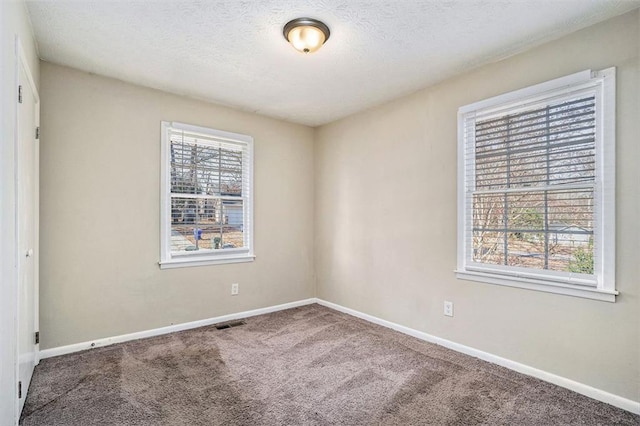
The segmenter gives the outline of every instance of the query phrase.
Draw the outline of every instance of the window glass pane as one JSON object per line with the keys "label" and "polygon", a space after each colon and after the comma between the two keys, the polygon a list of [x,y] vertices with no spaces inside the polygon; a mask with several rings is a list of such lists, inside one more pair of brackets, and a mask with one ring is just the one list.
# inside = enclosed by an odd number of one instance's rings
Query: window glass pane
{"label": "window glass pane", "polygon": [[593,274],[593,190],[555,190],[549,191],[476,195],[473,198],[474,225],[473,232],[473,258],[474,262]]}
{"label": "window glass pane", "polygon": [[228,200],[209,198],[198,198],[172,197],[171,204],[172,208],[171,231],[171,252],[187,252],[203,250],[240,248],[244,247],[244,221],[243,202],[239,200]]}
{"label": "window glass pane", "polygon": [[243,174],[242,153],[238,151],[222,150],[220,152],[220,186],[222,195],[242,196],[242,182]]}
{"label": "window glass pane", "polygon": [[171,192],[176,193],[187,193],[191,194],[198,193],[198,179],[196,167],[197,149],[197,145],[171,141],[170,147],[171,175]]}
{"label": "window glass pane", "polygon": [[211,201],[202,199],[171,197],[171,252],[195,251],[200,248],[194,232],[200,225],[201,220],[206,219],[206,206],[202,206],[202,201]]}
{"label": "window glass pane", "polygon": [[504,232],[489,231],[483,230],[473,231],[473,261],[481,263],[500,265],[504,264],[505,259],[504,252]]}
{"label": "window glass pane", "polygon": [[506,260],[506,265],[539,269],[545,269],[544,233],[516,232],[507,232],[507,246],[508,248]]}
{"label": "window glass pane", "polygon": [[244,246],[244,224],[243,201],[237,200],[224,200],[222,203],[223,221],[222,234],[220,235],[221,241],[221,248],[225,249],[230,248],[240,248]]}
{"label": "window glass pane", "polygon": [[594,190],[574,190],[572,191],[550,191],[548,195],[549,216],[549,249],[550,253],[549,268],[553,270],[593,274],[594,248],[593,240],[594,230]]}
{"label": "window glass pane", "polygon": [[213,195],[220,195],[220,152],[219,148],[204,145],[200,145],[198,151],[197,163],[198,177],[201,187],[200,189],[202,194]]}
{"label": "window glass pane", "polygon": [[171,167],[171,192],[176,193],[242,196],[243,166],[242,151],[228,149],[221,146],[215,146],[183,142],[181,138],[175,136],[170,145]]}
{"label": "window glass pane", "polygon": [[492,229],[500,231],[505,226],[504,219],[504,208],[505,198],[504,194],[478,194],[473,196],[473,230],[488,230]]}
{"label": "window glass pane", "polygon": [[592,182],[595,178],[595,97],[589,95],[550,104],[540,108],[514,113],[497,118],[475,122],[475,156],[476,190],[530,187],[585,182]]}

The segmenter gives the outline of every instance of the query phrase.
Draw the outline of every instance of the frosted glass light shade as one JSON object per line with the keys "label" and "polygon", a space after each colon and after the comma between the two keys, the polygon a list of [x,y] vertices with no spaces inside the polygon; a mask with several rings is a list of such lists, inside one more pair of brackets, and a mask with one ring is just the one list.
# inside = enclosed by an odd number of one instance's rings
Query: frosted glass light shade
{"label": "frosted glass light shade", "polygon": [[323,23],[314,19],[308,18],[298,18],[287,23],[284,28],[283,33],[285,38],[294,48],[303,53],[311,53],[317,51],[326,41],[329,37],[330,33],[329,28]]}

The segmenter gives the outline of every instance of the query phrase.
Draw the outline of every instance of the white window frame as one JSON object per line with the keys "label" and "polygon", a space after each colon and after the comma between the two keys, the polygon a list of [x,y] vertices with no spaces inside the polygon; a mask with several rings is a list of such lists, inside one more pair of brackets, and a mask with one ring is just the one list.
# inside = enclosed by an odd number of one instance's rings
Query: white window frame
{"label": "white window frame", "polygon": [[[251,136],[181,123],[161,121],[161,188],[160,241],[161,249],[159,265],[161,269],[246,262],[250,262],[255,259],[253,237],[254,233],[253,206],[254,183],[253,176],[253,140]],[[248,166],[243,172],[243,180],[248,179],[249,194],[243,195],[244,203],[243,216],[244,220],[243,231],[246,235],[246,247],[234,249],[214,250],[206,250],[195,252],[172,254],[171,249],[171,211],[170,134],[170,130],[180,130],[194,134],[199,134],[224,143],[237,145],[247,152]]]}
{"label": "white window frame", "polygon": [[[615,289],[615,67],[599,71],[587,70],[461,107],[458,111],[458,246],[456,276],[460,279],[567,295],[612,302],[619,293]],[[485,116],[502,110],[526,105],[561,95],[582,90],[592,90],[596,97],[596,174],[594,196],[594,274],[553,273],[554,271],[512,267],[473,262],[471,257],[472,251],[470,234],[473,204],[467,196],[468,184],[474,177],[473,167],[469,167],[465,154],[468,144],[475,146],[475,139],[465,134],[465,122],[478,116]]]}

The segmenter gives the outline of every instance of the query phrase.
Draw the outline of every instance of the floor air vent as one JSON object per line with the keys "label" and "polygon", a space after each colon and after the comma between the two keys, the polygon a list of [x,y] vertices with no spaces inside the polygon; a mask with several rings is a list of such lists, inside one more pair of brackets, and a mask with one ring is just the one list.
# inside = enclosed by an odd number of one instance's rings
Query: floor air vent
{"label": "floor air vent", "polygon": [[245,324],[245,321],[241,320],[237,320],[239,321],[234,321],[223,323],[222,323],[215,325],[216,329],[220,330],[240,326]]}

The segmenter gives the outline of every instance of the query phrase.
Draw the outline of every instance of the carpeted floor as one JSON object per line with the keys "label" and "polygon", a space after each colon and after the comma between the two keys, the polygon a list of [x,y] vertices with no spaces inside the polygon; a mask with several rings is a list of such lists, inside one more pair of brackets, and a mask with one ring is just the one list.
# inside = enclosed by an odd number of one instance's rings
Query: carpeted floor
{"label": "carpeted floor", "polygon": [[639,425],[640,417],[567,390],[390,330],[317,305],[312,305],[246,319],[246,325],[222,330],[211,326],[43,360],[35,371],[21,421],[22,425],[405,425],[555,425],[562,424]]}

